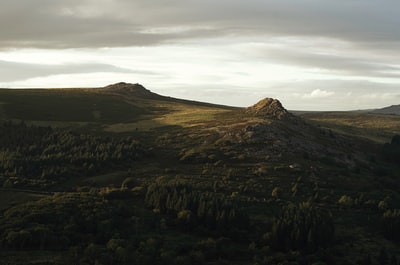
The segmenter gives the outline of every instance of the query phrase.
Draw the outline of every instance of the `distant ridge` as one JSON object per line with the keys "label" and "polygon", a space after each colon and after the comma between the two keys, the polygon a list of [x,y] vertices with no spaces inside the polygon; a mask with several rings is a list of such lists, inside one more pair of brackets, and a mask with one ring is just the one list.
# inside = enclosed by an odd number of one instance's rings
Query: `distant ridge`
{"label": "distant ridge", "polygon": [[149,99],[154,100],[159,100],[178,103],[198,106],[207,107],[218,107],[226,109],[240,109],[239,107],[235,107],[217,104],[210,103],[191,100],[185,99],[181,99],[168,96],[161,95],[153,92],[147,89],[142,85],[138,83],[133,84],[131,83],[120,82],[118,83],[112,84],[98,89],[98,91],[103,92],[110,94],[120,95],[128,98],[132,97],[133,98]]}
{"label": "distant ridge", "polygon": [[246,113],[253,115],[260,116],[267,118],[282,120],[292,116],[282,105],[280,101],[276,99],[268,98],[264,98],[253,106],[246,108]]}
{"label": "distant ridge", "polygon": [[379,109],[378,109],[371,111],[372,113],[381,114],[399,115],[400,115],[400,105],[391,105],[393,106],[386,107]]}

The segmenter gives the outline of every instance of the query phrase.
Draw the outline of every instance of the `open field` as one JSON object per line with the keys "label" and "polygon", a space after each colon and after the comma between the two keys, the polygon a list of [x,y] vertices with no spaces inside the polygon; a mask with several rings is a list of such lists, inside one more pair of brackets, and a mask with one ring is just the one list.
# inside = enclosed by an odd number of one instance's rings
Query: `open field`
{"label": "open field", "polygon": [[142,120],[132,123],[120,123],[107,125],[104,130],[110,132],[129,132],[137,130],[143,130],[147,131],[153,129],[166,126],[171,126],[192,127],[206,124],[211,121],[215,120],[216,115],[229,111],[230,110],[203,108],[195,108],[188,106],[183,105],[181,106],[176,106],[170,111],[172,112],[162,115],[142,116]]}
{"label": "open field", "polygon": [[389,142],[394,134],[400,134],[400,115],[393,115],[375,114],[364,112],[310,112],[300,115],[303,117],[314,122],[319,126],[329,128],[340,133],[352,135],[358,137],[362,137],[381,143]]}

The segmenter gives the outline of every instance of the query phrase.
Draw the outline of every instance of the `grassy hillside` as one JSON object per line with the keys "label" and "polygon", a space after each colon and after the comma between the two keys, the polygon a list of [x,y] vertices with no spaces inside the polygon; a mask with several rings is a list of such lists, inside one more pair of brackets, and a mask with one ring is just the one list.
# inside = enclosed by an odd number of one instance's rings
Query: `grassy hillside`
{"label": "grassy hillside", "polygon": [[367,139],[380,143],[390,142],[390,139],[396,134],[400,133],[400,116],[394,115],[378,114],[366,112],[352,112],[310,112],[301,114],[300,116],[312,121],[317,125],[322,127],[329,128],[337,132]]}
{"label": "grassy hillside", "polygon": [[399,150],[397,138],[384,147],[381,143],[400,133],[396,119],[384,116],[352,113],[321,113],[303,114],[302,119],[287,112],[277,100],[265,99],[248,109],[235,108],[169,98],[152,93],[139,85],[121,83],[110,87],[95,89],[23,90],[0,90],[0,118],[4,121],[0,127],[0,209],[0,264],[382,264],[399,261],[400,185],[400,170],[395,157]]}
{"label": "grassy hillside", "polygon": [[50,90],[0,90],[0,96],[2,103],[2,115],[3,119],[15,119],[35,121],[50,121],[65,122],[102,122],[131,121],[138,117],[147,113],[144,109],[125,102],[116,96],[112,96],[84,90]]}
{"label": "grassy hillside", "polygon": [[106,89],[102,88],[94,89],[0,89],[0,120],[7,120],[24,121],[45,126],[79,127],[94,128],[104,127],[105,131],[116,132],[134,131],[139,129],[144,130],[170,125],[191,126],[196,122],[213,119],[214,114],[234,109],[230,107],[188,101],[159,96],[150,92],[154,96],[149,98],[145,97],[139,93],[122,91],[112,87]]}

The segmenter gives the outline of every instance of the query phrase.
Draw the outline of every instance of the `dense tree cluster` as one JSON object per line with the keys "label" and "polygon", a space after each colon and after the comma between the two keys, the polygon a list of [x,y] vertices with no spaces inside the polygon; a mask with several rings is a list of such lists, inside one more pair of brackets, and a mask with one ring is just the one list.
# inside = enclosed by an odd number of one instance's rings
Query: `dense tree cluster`
{"label": "dense tree cluster", "polygon": [[44,187],[50,183],[55,183],[66,177],[91,175],[118,165],[129,163],[141,157],[146,153],[143,147],[131,137],[115,137],[115,138],[100,136],[96,136],[69,131],[53,129],[49,127],[28,126],[24,123],[16,124],[8,122],[0,125],[0,181],[2,181],[4,187],[13,187],[17,186]]}
{"label": "dense tree cluster", "polygon": [[334,236],[334,226],[331,214],[321,210],[313,206],[309,203],[301,203],[298,205],[291,205],[284,207],[281,214],[274,219],[271,233],[268,235],[271,246],[276,249],[285,251],[292,250],[299,250],[314,251],[319,248],[328,246],[332,243]]}
{"label": "dense tree cluster", "polygon": [[87,194],[73,193],[69,194],[59,194],[45,198],[39,201],[28,203],[11,208],[4,213],[2,221],[0,224],[2,230],[0,241],[2,247],[17,249],[64,249],[72,245],[78,245],[83,242],[94,242],[98,243],[105,242],[122,226],[124,231],[134,233],[134,226],[123,216],[136,216],[133,208],[119,204],[115,201],[106,201],[100,196]]}
{"label": "dense tree cluster", "polygon": [[190,227],[200,224],[209,229],[223,231],[232,228],[239,228],[237,229],[247,228],[249,223],[248,216],[241,211],[234,204],[221,194],[209,192],[202,192],[192,189],[188,184],[171,183],[165,182],[163,183],[155,183],[149,186],[146,195],[146,201],[147,205],[158,210],[164,214],[168,214],[177,215],[178,220]]}
{"label": "dense tree cluster", "polygon": [[127,193],[127,190],[105,190],[96,190],[89,193],[60,193],[37,201],[19,205],[6,210],[0,221],[0,248],[4,250],[20,250],[63,251],[63,258],[53,264],[141,264],[145,265],[162,264],[204,264],[211,261],[234,258],[237,254],[232,249],[233,241],[227,238],[205,238],[193,237],[188,234],[181,234],[185,239],[181,241],[162,233],[166,228],[163,224],[163,217],[148,210],[135,206],[138,202],[134,192],[130,191],[132,196],[126,196],[122,199],[118,199],[109,193]]}

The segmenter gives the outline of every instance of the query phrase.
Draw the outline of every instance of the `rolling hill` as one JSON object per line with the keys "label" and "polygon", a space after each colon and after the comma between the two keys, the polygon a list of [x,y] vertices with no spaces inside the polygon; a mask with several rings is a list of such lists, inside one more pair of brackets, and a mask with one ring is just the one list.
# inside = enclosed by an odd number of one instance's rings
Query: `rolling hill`
{"label": "rolling hill", "polygon": [[399,253],[398,234],[400,199],[399,168],[394,159],[398,151],[397,138],[386,144],[394,134],[400,133],[396,119],[380,119],[384,115],[346,112],[292,114],[276,99],[266,98],[247,108],[238,108],[178,99],[155,94],[138,84],[119,83],[101,88],[0,90],[0,118],[3,122],[0,128],[0,187],[1,208],[0,226],[1,264],[83,264],[314,264],[355,264],[378,263],[384,255],[396,260]]}
{"label": "rolling hill", "polygon": [[137,84],[119,83],[101,88],[81,89],[77,88],[67,89],[0,89],[0,119],[7,120],[22,120],[35,124],[55,126],[89,127],[102,126],[111,126],[115,124],[126,124],[131,127],[137,125],[146,127],[141,121],[149,121],[149,126],[162,126],[163,122],[169,124],[169,114],[181,118],[185,116],[195,117],[196,113],[203,110],[207,112],[217,112],[234,109],[230,107],[177,99],[158,95]]}
{"label": "rolling hill", "polygon": [[382,114],[399,115],[400,115],[400,105],[393,105],[391,106],[379,109],[373,110],[372,113]]}

